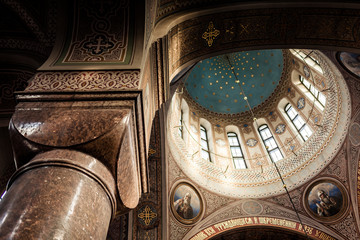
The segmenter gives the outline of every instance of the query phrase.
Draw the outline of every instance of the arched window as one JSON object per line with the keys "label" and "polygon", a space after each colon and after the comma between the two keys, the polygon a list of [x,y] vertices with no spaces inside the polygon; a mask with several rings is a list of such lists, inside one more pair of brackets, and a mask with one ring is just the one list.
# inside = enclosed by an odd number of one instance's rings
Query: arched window
{"label": "arched window", "polygon": [[211,162],[212,162],[211,159],[209,149],[209,145],[208,141],[207,130],[201,125],[200,126],[201,147],[201,156],[202,158]]}
{"label": "arched window", "polygon": [[300,82],[305,86],[305,88],[309,90],[309,91],[318,102],[324,107],[326,102],[326,98],[324,94],[319,91],[307,80],[302,76],[300,74],[299,78]]}
{"label": "arched window", "polygon": [[316,55],[313,50],[308,53],[307,54],[300,50],[296,49],[292,49],[291,52],[297,57],[301,60],[307,62],[305,63],[315,69],[321,73],[323,73],[323,71],[318,60],[313,56]]}
{"label": "arched window", "polygon": [[179,121],[179,134],[182,139],[183,139],[183,111],[181,110]]}
{"label": "arched window", "polygon": [[235,169],[246,169],[247,167],[246,163],[244,159],[243,154],[241,149],[239,140],[236,133],[232,132],[228,132],[227,134],[231,152],[234,163]]}
{"label": "arched window", "polygon": [[285,109],[284,109],[287,115],[297,130],[304,141],[306,141],[312,134],[312,130],[308,127],[303,119],[298,113],[292,106],[289,102],[285,107]]}
{"label": "arched window", "polygon": [[275,162],[284,158],[270,130],[266,124],[259,126],[258,130],[260,134],[267,151],[271,159]]}

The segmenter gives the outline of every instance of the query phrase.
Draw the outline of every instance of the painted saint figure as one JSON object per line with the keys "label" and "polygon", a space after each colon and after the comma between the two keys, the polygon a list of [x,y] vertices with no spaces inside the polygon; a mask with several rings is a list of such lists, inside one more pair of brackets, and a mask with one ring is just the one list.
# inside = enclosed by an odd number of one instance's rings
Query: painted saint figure
{"label": "painted saint figure", "polygon": [[317,212],[319,216],[329,217],[337,213],[338,212],[336,200],[332,197],[328,196],[323,190],[319,190],[318,192],[319,202],[315,203],[317,207]]}
{"label": "painted saint figure", "polygon": [[179,216],[185,219],[192,219],[193,217],[193,209],[190,204],[191,204],[191,195],[188,191],[183,198],[181,198],[174,202],[174,207]]}

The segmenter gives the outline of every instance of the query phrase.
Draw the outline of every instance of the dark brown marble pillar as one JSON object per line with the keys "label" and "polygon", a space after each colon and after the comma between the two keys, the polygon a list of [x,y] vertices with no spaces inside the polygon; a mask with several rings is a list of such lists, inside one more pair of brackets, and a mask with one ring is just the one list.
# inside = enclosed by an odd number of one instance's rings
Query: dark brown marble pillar
{"label": "dark brown marble pillar", "polygon": [[141,193],[148,191],[147,167],[141,91],[124,91],[110,93],[66,92],[56,93],[26,92],[18,93],[17,98],[18,104],[10,122],[10,133],[16,166],[20,168],[10,180],[8,192],[0,204],[0,239],[93,239],[98,240],[105,239],[111,217],[126,213],[137,206]]}
{"label": "dark brown marble pillar", "polygon": [[18,170],[9,182],[8,192],[0,203],[0,239],[94,239],[98,240],[105,239],[111,217],[116,208],[115,203],[116,184],[110,171],[98,160],[86,154],[71,150],[53,150],[38,155]]}

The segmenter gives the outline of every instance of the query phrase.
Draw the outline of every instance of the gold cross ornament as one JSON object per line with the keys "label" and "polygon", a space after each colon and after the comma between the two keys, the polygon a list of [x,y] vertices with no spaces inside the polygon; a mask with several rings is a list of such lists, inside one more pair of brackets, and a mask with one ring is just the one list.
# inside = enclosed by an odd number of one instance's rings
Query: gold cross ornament
{"label": "gold cross ornament", "polygon": [[148,225],[150,224],[151,220],[157,217],[157,214],[152,211],[149,206],[146,206],[143,211],[139,215],[138,213],[138,217],[144,221],[145,225],[149,226]]}
{"label": "gold cross ornament", "polygon": [[211,47],[215,38],[220,34],[220,31],[214,28],[214,25],[212,21],[210,21],[206,32],[203,33],[202,38],[206,40],[208,44],[209,47]]}

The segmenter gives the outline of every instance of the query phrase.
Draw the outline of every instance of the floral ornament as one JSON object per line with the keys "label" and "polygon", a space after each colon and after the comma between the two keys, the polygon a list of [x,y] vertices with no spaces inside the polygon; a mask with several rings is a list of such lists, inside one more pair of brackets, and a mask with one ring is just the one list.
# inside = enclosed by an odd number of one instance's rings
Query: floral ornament
{"label": "floral ornament", "polygon": [[310,77],[310,71],[308,67],[306,66],[305,65],[303,69],[305,77],[308,78]]}
{"label": "floral ornament", "polygon": [[288,154],[293,153],[298,149],[299,145],[295,140],[291,138],[286,138],[288,139],[285,139],[284,145],[286,146],[285,149],[286,153]]}
{"label": "floral ornament", "polygon": [[286,128],[286,125],[284,124],[280,124],[276,126],[275,132],[278,134],[283,134],[281,133],[285,132]]}
{"label": "floral ornament", "polygon": [[207,31],[202,34],[202,38],[205,39],[209,47],[211,47],[215,38],[220,34],[220,31],[215,28],[213,23],[214,22],[210,21],[208,26]]}
{"label": "floral ornament", "polygon": [[158,215],[156,209],[151,205],[145,205],[138,210],[138,219],[141,224],[147,227],[154,224],[157,219]]}
{"label": "floral ornament", "polygon": [[305,106],[305,99],[302,97],[298,99],[297,104],[297,108],[299,109],[303,109]]}
{"label": "floral ornament", "polygon": [[252,168],[255,169],[255,168],[259,169],[268,165],[268,161],[266,157],[261,155],[262,154],[256,153],[251,156],[251,160],[249,161]]}
{"label": "floral ornament", "polygon": [[249,147],[252,147],[257,146],[255,145],[259,142],[255,139],[253,138],[251,138],[247,140],[246,143]]}

